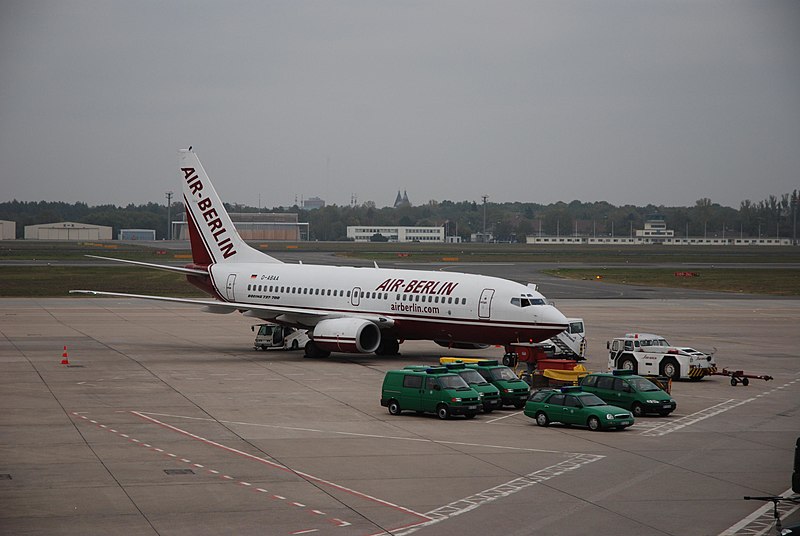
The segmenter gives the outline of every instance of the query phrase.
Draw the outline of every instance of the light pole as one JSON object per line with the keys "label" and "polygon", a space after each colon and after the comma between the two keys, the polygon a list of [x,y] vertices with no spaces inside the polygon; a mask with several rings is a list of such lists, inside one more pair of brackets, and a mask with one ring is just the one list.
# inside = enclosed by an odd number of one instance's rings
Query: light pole
{"label": "light pole", "polygon": [[488,195],[484,195],[482,196],[483,202],[483,206],[484,210],[483,213],[483,229],[482,242],[486,243],[486,204],[489,196]]}
{"label": "light pole", "polygon": [[167,221],[167,240],[171,240],[171,201],[173,194],[172,190],[165,193],[166,194],[168,214]]}

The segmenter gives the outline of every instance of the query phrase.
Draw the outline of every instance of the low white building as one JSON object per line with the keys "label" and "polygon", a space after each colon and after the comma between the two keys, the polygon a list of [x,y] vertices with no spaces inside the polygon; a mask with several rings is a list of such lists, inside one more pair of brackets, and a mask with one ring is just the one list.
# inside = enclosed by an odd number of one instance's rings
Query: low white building
{"label": "low white building", "polygon": [[388,239],[389,242],[445,242],[444,227],[389,226],[347,226],[347,237],[357,242],[369,242],[375,234],[379,234]]}

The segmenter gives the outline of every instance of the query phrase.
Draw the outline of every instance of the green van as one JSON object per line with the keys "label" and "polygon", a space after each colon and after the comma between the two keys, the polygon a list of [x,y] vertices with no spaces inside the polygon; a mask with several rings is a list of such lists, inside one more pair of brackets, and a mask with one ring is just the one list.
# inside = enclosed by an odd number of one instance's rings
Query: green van
{"label": "green van", "polygon": [[676,403],[667,392],[661,389],[648,379],[634,374],[632,370],[615,370],[611,373],[597,373],[589,374],[581,379],[580,384],[584,391],[593,393],[609,404],[630,410],[635,417],[641,417],[648,413],[657,413],[662,416],[668,415],[676,409]]}
{"label": "green van", "polygon": [[476,370],[467,367],[465,363],[449,363],[444,366],[450,371],[459,374],[467,383],[471,387],[478,392],[482,403],[484,413],[489,413],[502,407],[502,402],[498,388],[490,383]]}
{"label": "green van", "polygon": [[387,372],[384,378],[380,403],[383,407],[387,407],[390,414],[398,415],[405,410],[411,410],[421,413],[425,412],[434,413],[441,419],[447,419],[452,415],[463,415],[468,419],[474,418],[479,410],[480,395],[466,383],[458,374],[449,371],[444,367],[428,367],[423,370],[414,369],[392,370]]}
{"label": "green van", "polygon": [[501,399],[501,405],[513,405],[516,409],[520,409],[524,407],[530,393],[530,388],[528,384],[516,376],[512,370],[508,367],[503,365],[499,365],[497,360],[484,360],[477,363],[467,363],[466,367],[475,370],[487,381],[496,387],[499,391]]}

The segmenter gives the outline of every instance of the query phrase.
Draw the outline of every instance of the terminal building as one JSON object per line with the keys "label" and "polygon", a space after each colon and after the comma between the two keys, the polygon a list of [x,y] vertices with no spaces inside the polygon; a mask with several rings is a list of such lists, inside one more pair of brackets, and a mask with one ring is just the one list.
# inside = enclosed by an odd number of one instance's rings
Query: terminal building
{"label": "terminal building", "polygon": [[441,242],[445,242],[445,236],[444,227],[389,226],[347,226],[347,238],[359,242],[370,242],[375,235],[378,234],[389,240],[387,242],[422,242],[426,243]]}
{"label": "terminal building", "polygon": [[653,214],[648,216],[643,229],[637,229],[634,236],[626,237],[593,237],[572,235],[566,236],[526,236],[526,243],[531,244],[563,245],[570,244],[585,244],[642,245],[659,244],[670,245],[727,246],[731,245],[738,246],[756,245],[761,246],[792,246],[792,239],[786,238],[703,237],[676,237],[673,230],[667,228],[663,215]]}
{"label": "terminal building", "polygon": [[[241,237],[245,240],[295,241],[308,240],[308,223],[299,222],[297,213],[229,213],[230,218]],[[186,220],[172,221],[172,237],[177,240],[189,240],[188,227]]]}

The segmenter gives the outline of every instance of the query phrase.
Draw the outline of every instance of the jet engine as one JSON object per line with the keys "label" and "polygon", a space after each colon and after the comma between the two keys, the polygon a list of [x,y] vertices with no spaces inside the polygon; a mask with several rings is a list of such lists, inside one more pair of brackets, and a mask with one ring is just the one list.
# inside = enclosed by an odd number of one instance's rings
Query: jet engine
{"label": "jet engine", "polygon": [[367,320],[355,318],[338,318],[323,320],[317,323],[310,334],[315,344],[319,349],[331,352],[366,353],[374,352],[379,346],[381,339],[381,333],[377,325]]}
{"label": "jet engine", "polygon": [[489,344],[476,343],[456,341],[440,340],[435,340],[434,342],[439,345],[446,348],[459,349],[466,349],[470,350],[475,349],[484,349],[490,346]]}

